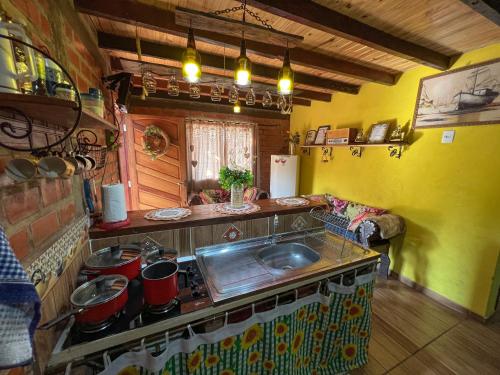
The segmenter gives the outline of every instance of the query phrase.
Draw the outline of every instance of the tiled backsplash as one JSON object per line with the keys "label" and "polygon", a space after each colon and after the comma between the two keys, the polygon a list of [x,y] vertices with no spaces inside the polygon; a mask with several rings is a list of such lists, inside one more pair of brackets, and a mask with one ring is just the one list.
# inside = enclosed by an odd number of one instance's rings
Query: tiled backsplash
{"label": "tiled backsplash", "polygon": [[63,233],[59,239],[55,242],[37,259],[27,268],[27,274],[31,277],[35,271],[39,270],[45,278],[56,277],[61,274],[65,267],[66,260],[73,255],[75,251],[77,251],[86,235],[88,227],[88,220],[86,216],[83,216],[77,220]]}

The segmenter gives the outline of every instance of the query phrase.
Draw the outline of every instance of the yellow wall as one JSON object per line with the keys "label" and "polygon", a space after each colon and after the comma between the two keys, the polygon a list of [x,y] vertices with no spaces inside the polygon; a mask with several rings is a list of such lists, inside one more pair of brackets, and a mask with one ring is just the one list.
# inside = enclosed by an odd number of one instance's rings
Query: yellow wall
{"label": "yellow wall", "polygon": [[[301,193],[331,193],[340,197],[389,209],[405,218],[408,228],[402,250],[391,256],[394,270],[482,316],[487,316],[493,311],[494,301],[500,282],[500,271],[496,270],[500,252],[500,125],[484,125],[467,127],[456,127],[455,141],[451,144],[440,144],[443,129],[427,129],[415,132],[414,142],[399,160],[389,157],[386,148],[366,148],[361,158],[352,157],[347,148],[335,148],[333,160],[327,163],[321,163],[321,151],[317,149],[301,159]],[[396,85],[365,84],[358,95],[335,94],[331,103],[313,102],[311,107],[295,106],[291,119],[291,131],[300,131],[303,140],[306,131],[327,124],[337,127],[354,127],[367,129],[372,123],[395,119],[402,125],[411,122],[420,78],[439,72],[431,68],[419,67],[403,74]],[[500,43],[462,55],[453,68],[500,57]]]}

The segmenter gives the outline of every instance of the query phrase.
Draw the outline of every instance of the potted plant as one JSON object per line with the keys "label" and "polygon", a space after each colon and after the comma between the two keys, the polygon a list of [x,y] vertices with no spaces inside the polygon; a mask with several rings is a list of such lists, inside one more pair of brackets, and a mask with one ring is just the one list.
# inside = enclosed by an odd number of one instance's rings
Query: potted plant
{"label": "potted plant", "polygon": [[300,143],[300,134],[297,132],[295,132],[295,133],[289,136],[289,153],[290,155],[294,155],[296,146]]}
{"label": "potted plant", "polygon": [[220,169],[219,176],[219,184],[223,189],[231,191],[231,206],[236,208],[243,207],[243,195],[244,187],[251,187],[253,183],[253,176],[250,170],[242,169],[232,169],[227,166],[225,166]]}

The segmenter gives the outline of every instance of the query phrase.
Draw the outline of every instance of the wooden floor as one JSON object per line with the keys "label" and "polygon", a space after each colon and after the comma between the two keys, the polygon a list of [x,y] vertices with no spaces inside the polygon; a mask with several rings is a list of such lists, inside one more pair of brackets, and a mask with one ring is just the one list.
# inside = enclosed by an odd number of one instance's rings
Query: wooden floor
{"label": "wooden floor", "polygon": [[427,374],[496,374],[500,374],[500,313],[486,325],[470,319],[439,304],[422,294],[415,291],[395,280],[378,281],[373,304],[373,330],[369,350],[369,362],[364,368],[353,371],[351,375],[379,374],[410,375]]}

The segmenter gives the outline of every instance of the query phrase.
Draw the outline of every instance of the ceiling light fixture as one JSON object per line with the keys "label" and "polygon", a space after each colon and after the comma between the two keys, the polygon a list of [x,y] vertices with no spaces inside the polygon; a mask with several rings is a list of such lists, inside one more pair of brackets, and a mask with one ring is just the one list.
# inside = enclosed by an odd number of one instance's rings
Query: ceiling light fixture
{"label": "ceiling light fixture", "polygon": [[240,48],[240,55],[237,59],[236,62],[234,79],[236,84],[239,86],[248,86],[251,82],[251,63],[246,54],[246,45],[244,37],[244,33],[242,33],[242,38]]}
{"label": "ceiling light fixture", "polygon": [[[251,62],[246,55],[246,43],[244,37],[244,28],[242,31],[242,37],[240,45],[240,54],[236,61],[235,69],[234,74],[234,80],[237,85],[242,86],[248,86],[251,82]],[[245,23],[246,5],[246,0],[245,1],[243,7],[243,28]]]}
{"label": "ceiling light fixture", "polygon": [[288,95],[292,94],[293,90],[294,82],[294,73],[291,67],[290,60],[290,56],[288,47],[287,46],[285,53],[283,61],[283,65],[279,72],[277,89],[279,94],[284,95]]}
{"label": "ceiling light fixture", "polygon": [[193,28],[189,28],[188,34],[188,38],[187,47],[182,57],[182,70],[183,76],[186,81],[190,83],[196,83],[200,81],[201,75],[201,59],[200,55],[196,49]]}

